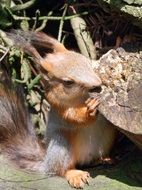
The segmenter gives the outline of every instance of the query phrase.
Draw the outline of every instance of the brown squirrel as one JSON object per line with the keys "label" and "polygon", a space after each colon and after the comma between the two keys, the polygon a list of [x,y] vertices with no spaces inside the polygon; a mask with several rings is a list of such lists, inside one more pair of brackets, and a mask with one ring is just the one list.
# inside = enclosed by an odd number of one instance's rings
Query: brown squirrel
{"label": "brown squirrel", "polygon": [[[68,50],[60,43],[55,39],[40,32],[26,32],[20,31],[19,33],[15,32],[8,33],[8,36],[14,40],[16,46],[21,47],[27,53],[32,56],[33,60],[37,64],[41,71],[47,78],[46,82],[47,86],[45,92],[47,99],[51,105],[51,109],[49,113],[46,136],[47,142],[47,147],[44,151],[38,142],[35,132],[26,108],[21,97],[21,93],[16,89],[13,86],[10,82],[5,82],[5,80],[1,80],[0,97],[0,143],[2,151],[5,154],[19,166],[23,168],[35,171],[39,171],[46,174],[64,176],[72,187],[83,188],[84,184],[88,183],[89,173],[85,171],[75,169],[77,164],[81,165],[95,162],[108,156],[114,142],[115,136],[115,130],[105,118],[97,112],[97,105],[101,102],[97,92],[100,90],[101,82],[100,78],[95,74],[90,64],[91,60],[80,54],[73,51]],[[40,50],[45,51],[45,54],[41,56]],[[46,49],[51,50],[48,54]]]}

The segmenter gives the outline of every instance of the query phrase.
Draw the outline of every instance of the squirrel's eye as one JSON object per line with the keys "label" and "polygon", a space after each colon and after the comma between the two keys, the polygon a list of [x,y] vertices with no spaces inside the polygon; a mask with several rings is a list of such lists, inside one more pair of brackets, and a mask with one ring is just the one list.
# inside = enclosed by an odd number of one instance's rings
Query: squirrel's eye
{"label": "squirrel's eye", "polygon": [[74,81],[70,80],[63,80],[63,84],[67,86],[70,86],[74,84]]}

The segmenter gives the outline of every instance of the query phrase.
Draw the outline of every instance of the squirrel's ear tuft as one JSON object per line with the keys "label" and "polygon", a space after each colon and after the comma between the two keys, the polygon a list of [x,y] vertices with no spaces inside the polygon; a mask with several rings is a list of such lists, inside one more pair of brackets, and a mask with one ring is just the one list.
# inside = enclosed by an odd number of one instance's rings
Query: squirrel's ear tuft
{"label": "squirrel's ear tuft", "polygon": [[68,51],[65,47],[64,45],[59,42],[54,38],[42,32],[27,31],[19,30],[12,30],[9,32],[7,32],[7,36],[11,39],[13,40],[15,46],[22,48],[23,50],[33,58],[38,68],[40,69],[42,68],[49,72],[52,70],[53,70],[52,65],[53,64],[50,64],[46,58],[46,57],[48,54],[52,56],[52,61],[54,58],[55,62],[58,62],[58,58],[60,57],[56,57],[55,54],[57,52],[62,52],[63,54]]}
{"label": "squirrel's ear tuft", "polygon": [[37,32],[35,35],[35,36],[39,43],[40,46],[40,43],[43,47],[44,46],[48,48],[52,48],[50,49],[54,50],[54,52],[66,52],[67,50],[64,45],[59,42],[54,38],[53,38],[50,36],[42,32]]}
{"label": "squirrel's ear tuft", "polygon": [[25,46],[27,46],[24,44],[30,44],[31,47],[33,47],[38,50],[46,49],[50,49],[55,52],[63,52],[67,51],[67,50],[64,45],[59,42],[54,38],[42,32],[27,31],[19,30],[12,30],[6,34],[16,43],[14,44],[18,44],[18,47],[22,47],[25,51],[26,50]]}
{"label": "squirrel's ear tuft", "polygon": [[25,37],[30,39],[30,43],[35,47],[39,49],[50,49],[55,52],[63,52],[67,51],[67,50],[64,45],[59,42],[54,38],[42,32],[24,32],[22,31],[23,34],[21,35],[27,36]]}

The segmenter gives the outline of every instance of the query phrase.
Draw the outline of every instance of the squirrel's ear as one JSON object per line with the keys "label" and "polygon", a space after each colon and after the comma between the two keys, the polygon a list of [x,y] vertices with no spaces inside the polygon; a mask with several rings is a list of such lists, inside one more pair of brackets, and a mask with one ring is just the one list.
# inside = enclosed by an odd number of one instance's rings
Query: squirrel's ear
{"label": "squirrel's ear", "polygon": [[57,41],[57,40],[42,32],[27,31],[17,30],[12,30],[9,32],[7,32],[7,34],[10,38],[14,40],[15,44],[18,44],[18,46],[23,48],[26,52],[26,50],[25,46],[27,46],[27,44],[36,48],[37,49],[43,49],[45,48],[50,49],[55,52],[64,52],[68,50],[64,47],[64,45]]}
{"label": "squirrel's ear", "polygon": [[45,58],[43,58],[38,50],[49,49],[53,51],[53,53],[51,53],[53,59],[55,56],[54,52],[64,52],[68,51],[64,46],[64,45],[59,42],[55,39],[49,36],[42,32],[25,31],[19,30],[12,30],[9,32],[7,32],[7,36],[14,41],[14,44],[18,47],[22,48],[27,54],[31,55],[37,64],[37,68],[40,65],[42,68],[49,72],[52,70],[52,65],[47,62],[49,61]]}
{"label": "squirrel's ear", "polygon": [[46,33],[40,32],[36,32],[31,38],[31,40],[32,44],[40,47],[50,48],[51,49],[55,52],[64,52],[68,51],[65,47],[64,45],[59,42],[55,38],[49,37],[51,36],[44,34]]}

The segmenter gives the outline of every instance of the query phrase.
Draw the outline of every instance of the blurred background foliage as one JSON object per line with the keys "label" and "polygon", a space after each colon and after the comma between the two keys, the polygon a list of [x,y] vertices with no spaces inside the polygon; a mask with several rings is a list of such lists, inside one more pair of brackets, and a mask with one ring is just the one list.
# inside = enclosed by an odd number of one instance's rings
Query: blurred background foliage
{"label": "blurred background foliage", "polygon": [[8,39],[5,33],[11,29],[21,29],[26,31],[30,30],[37,31],[42,31],[56,38],[61,42],[65,44],[66,47],[80,52],[91,59],[98,59],[101,55],[105,53],[110,49],[120,47],[127,43],[134,43],[142,41],[142,1],[130,0],[120,0],[116,1],[110,0],[58,0],[60,1],[52,0],[0,0],[0,61],[3,65],[3,60],[7,59],[8,67],[12,76],[13,81],[23,86],[28,106],[39,134],[43,132],[45,128],[47,117],[47,112],[49,109],[49,105],[44,96],[44,91],[40,79],[41,78],[33,64],[29,56],[25,55],[21,50],[12,46],[12,42]]}

